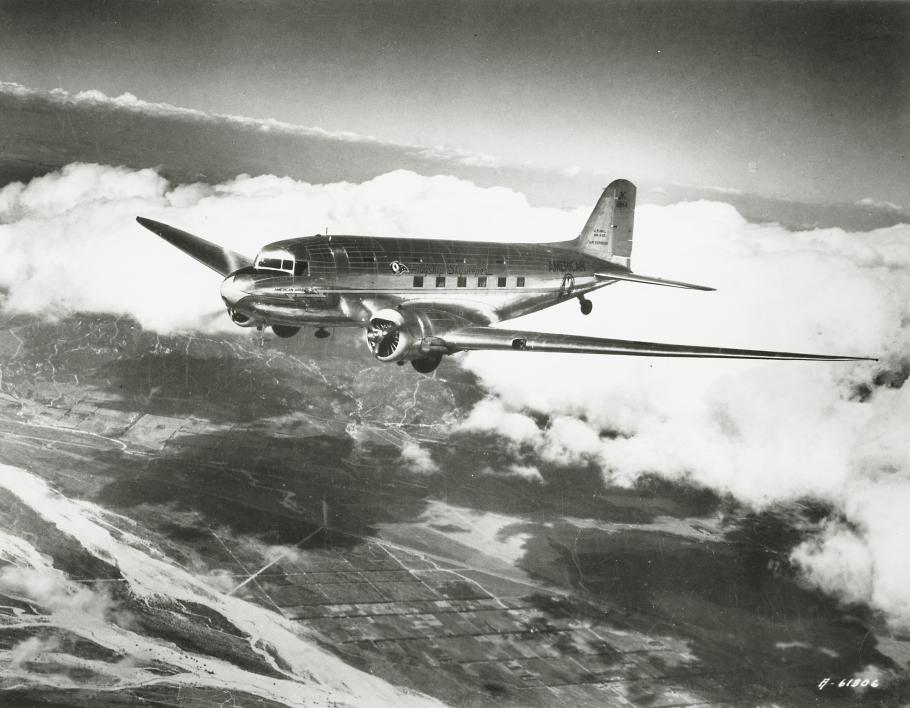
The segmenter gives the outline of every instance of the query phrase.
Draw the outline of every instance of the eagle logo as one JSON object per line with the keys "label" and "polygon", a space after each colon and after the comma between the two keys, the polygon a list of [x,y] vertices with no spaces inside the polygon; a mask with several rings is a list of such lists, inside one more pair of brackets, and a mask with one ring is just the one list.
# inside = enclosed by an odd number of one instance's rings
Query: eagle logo
{"label": "eagle logo", "polygon": [[409,272],[409,268],[405,264],[398,260],[393,260],[390,264],[390,268],[393,274],[398,275]]}

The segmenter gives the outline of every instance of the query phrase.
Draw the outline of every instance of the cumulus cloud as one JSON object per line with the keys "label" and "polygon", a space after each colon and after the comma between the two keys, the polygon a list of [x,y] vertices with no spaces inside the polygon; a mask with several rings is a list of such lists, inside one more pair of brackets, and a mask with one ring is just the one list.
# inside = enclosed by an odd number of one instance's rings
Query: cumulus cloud
{"label": "cumulus cloud", "polygon": [[[904,510],[910,494],[910,457],[906,444],[906,421],[910,419],[910,388],[904,385],[910,355],[910,226],[902,225],[856,234],[833,228],[793,232],[774,224],[750,224],[728,205],[712,202],[692,202],[663,207],[641,207],[638,212],[633,263],[637,271],[717,285],[717,294],[689,293],[621,284],[596,295],[594,315],[583,319],[570,304],[522,319],[521,325],[533,329],[603,333],[618,337],[746,347],[875,355],[879,364],[764,363],[553,355],[517,356],[491,352],[468,354],[464,364],[478,375],[493,394],[464,421],[468,426],[476,419],[553,462],[574,462],[580,456],[600,465],[609,483],[631,484],[645,472],[700,483],[757,507],[810,496],[832,504],[845,521],[824,527],[819,536],[794,551],[794,561],[810,583],[849,602],[864,602],[882,611],[897,626],[910,627],[910,563],[900,541],[910,533]],[[548,425],[535,426],[532,412],[547,414]]]}
{"label": "cumulus cloud", "polygon": [[[578,230],[582,215],[555,209],[531,208],[523,195],[505,188],[480,189],[468,181],[446,176],[424,177],[405,171],[392,172],[360,184],[343,183],[315,185],[287,178],[242,176],[221,185],[192,184],[172,187],[154,170],[134,170],[89,164],[74,164],[25,184],[15,183],[0,189],[0,286],[7,291],[6,308],[26,312],[104,311],[134,315],[143,326],[163,331],[212,325],[209,315],[223,308],[218,292],[219,277],[136,224],[137,214],[166,222],[253,256],[265,242],[324,231],[399,236],[433,235],[485,240],[510,231],[538,241]],[[223,317],[216,326],[232,327]]]}
{"label": "cumulus cloud", "polygon": [[[465,415],[461,429],[498,433],[548,463],[596,462],[610,482],[630,484],[645,472],[697,482],[757,506],[809,496],[831,503],[844,518],[793,554],[807,581],[846,600],[867,602],[899,625],[910,626],[910,572],[901,543],[910,533],[910,522],[900,512],[910,491],[910,473],[905,426],[910,417],[910,387],[903,385],[910,363],[910,227],[906,224],[859,233],[833,228],[793,232],[775,224],[751,224],[727,203],[703,201],[638,208],[633,263],[637,272],[716,285],[715,294],[620,283],[594,295],[595,313],[583,318],[574,302],[514,322],[516,327],[660,341],[879,356],[880,364],[716,361],[475,352],[459,358],[488,387],[490,396]],[[133,171],[95,165],[71,165],[56,174],[0,190],[0,279],[9,309],[54,313],[85,309],[125,313],[160,331],[203,326],[205,314],[220,308],[216,276],[134,223],[137,214],[164,221],[251,255],[266,241],[323,231],[484,239],[553,240],[575,236],[590,207],[570,211],[531,207],[523,195],[505,188],[482,189],[462,179],[397,171],[363,183],[310,184],[286,178],[242,176],[222,184],[172,187],[153,170]],[[423,458],[419,448],[409,454],[418,465]],[[516,464],[530,469],[535,463],[523,457]],[[849,573],[842,554],[852,553]]]}
{"label": "cumulus cloud", "polygon": [[846,602],[866,602],[872,596],[873,588],[872,578],[873,572],[872,560],[868,545],[860,535],[838,523],[829,523],[819,537],[803,543],[792,552],[791,559],[803,569],[806,578],[813,584],[830,593],[838,596]]}
{"label": "cumulus cloud", "polygon": [[8,669],[12,671],[16,671],[24,665],[37,659],[47,652],[55,651],[59,646],[59,642],[54,638],[44,639],[40,637],[34,636],[26,639],[14,645],[9,651],[9,660]]}
{"label": "cumulus cloud", "polygon": [[96,590],[74,583],[53,567],[29,568],[8,566],[0,569],[0,588],[4,592],[28,599],[55,614],[91,616],[101,620],[112,608],[111,598],[102,590]]}
{"label": "cumulus cloud", "polygon": [[406,441],[401,448],[401,457],[410,470],[422,474],[431,474],[438,471],[438,465],[434,462],[430,453],[424,448],[412,441]]}
{"label": "cumulus cloud", "polygon": [[[503,188],[479,189],[471,183],[451,177],[423,177],[407,171],[392,172],[360,184],[313,185],[288,178],[242,176],[221,185],[192,184],[172,187],[154,170],[136,170],[88,164],[74,164],[25,184],[15,183],[0,189],[0,286],[7,291],[6,308],[26,312],[106,311],[134,315],[143,326],[163,331],[212,325],[209,315],[223,308],[218,292],[219,277],[136,224],[137,214],[164,221],[252,256],[266,242],[324,231],[410,236],[430,234],[485,239],[514,230],[538,241],[563,232],[570,219],[559,209],[531,208],[522,194]],[[215,326],[232,327],[223,317]]]}
{"label": "cumulus cloud", "polygon": [[[518,455],[532,451],[544,460],[564,465],[580,463],[597,456],[602,447],[601,433],[576,417],[565,415],[557,415],[543,428],[528,414],[508,409],[502,398],[494,397],[481,400],[458,425],[457,430],[464,432],[496,433],[511,443],[513,453]],[[538,469],[532,466],[516,466],[508,469],[507,473],[543,481]],[[487,469],[488,474],[498,474],[493,469]]]}
{"label": "cumulus cloud", "polygon": [[0,531],[0,558],[7,564],[0,568],[0,592],[27,600],[57,618],[85,617],[97,621],[102,621],[112,611],[117,609],[106,590],[76,583],[69,579],[64,572],[54,567],[52,559],[41,553],[25,539]]}
{"label": "cumulus cloud", "polygon": [[536,442],[539,434],[539,428],[531,417],[519,412],[507,410],[500,398],[488,398],[479,402],[459,424],[459,429],[463,431],[486,432],[494,431],[517,444]]}
{"label": "cumulus cloud", "polygon": [[517,477],[525,480],[539,483],[543,483],[545,481],[537,467],[532,465],[511,464],[506,470],[506,475]]}

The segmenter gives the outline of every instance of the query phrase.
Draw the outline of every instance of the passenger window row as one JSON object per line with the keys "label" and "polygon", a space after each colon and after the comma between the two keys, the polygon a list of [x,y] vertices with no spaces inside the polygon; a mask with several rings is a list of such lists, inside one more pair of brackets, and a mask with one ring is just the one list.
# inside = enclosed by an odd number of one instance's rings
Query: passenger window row
{"label": "passenger window row", "polygon": [[[413,287],[418,288],[424,287],[424,276],[416,274],[413,278]],[[440,288],[446,287],[448,279],[444,276],[435,276],[435,287]],[[468,276],[456,276],[456,287],[462,288],[467,287]],[[488,287],[487,280],[487,276],[478,276],[476,282],[476,288],[484,288]],[[508,278],[503,276],[496,277],[496,287],[501,288],[507,287]],[[517,276],[514,282],[514,287],[525,287],[525,276]]]}

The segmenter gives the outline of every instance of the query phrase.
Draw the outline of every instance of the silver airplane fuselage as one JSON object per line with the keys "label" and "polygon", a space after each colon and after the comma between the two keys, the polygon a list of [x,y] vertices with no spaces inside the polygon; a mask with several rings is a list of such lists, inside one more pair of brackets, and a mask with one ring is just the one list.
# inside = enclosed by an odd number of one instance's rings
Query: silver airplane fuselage
{"label": "silver airplane fuselage", "polygon": [[276,325],[291,327],[312,326],[366,326],[376,311],[420,305],[439,306],[439,315],[449,323],[462,312],[465,322],[488,324],[538,311],[575,297],[582,299],[585,294],[614,282],[601,275],[618,267],[608,261],[578,252],[569,243],[514,244],[411,238],[389,238],[320,235],[276,242],[263,248],[252,267],[243,268],[227,276],[220,291],[234,321],[245,326]]}

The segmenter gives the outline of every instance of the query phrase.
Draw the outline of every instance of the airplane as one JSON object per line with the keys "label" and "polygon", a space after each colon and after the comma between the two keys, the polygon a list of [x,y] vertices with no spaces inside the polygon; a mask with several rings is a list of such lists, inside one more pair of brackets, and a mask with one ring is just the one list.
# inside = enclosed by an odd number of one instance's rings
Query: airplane
{"label": "airplane", "polygon": [[363,327],[371,354],[379,361],[401,365],[409,361],[417,371],[426,374],[435,370],[445,356],[468,350],[494,350],[674,357],[856,361],[874,358],[683,345],[506,329],[492,325],[576,298],[584,315],[590,314],[594,304],[586,296],[611,284],[626,282],[707,291],[712,287],[636,274],[631,269],[636,188],[632,182],[618,178],[605,188],[580,234],[573,240],[539,243],[511,243],[341,235],[317,235],[278,241],[264,246],[254,260],[169,225],[138,216],[138,223],[224,277],[219,290],[231,320],[241,327],[271,328],[277,337],[293,337],[303,326],[315,326],[317,338],[329,337],[328,327]]}

